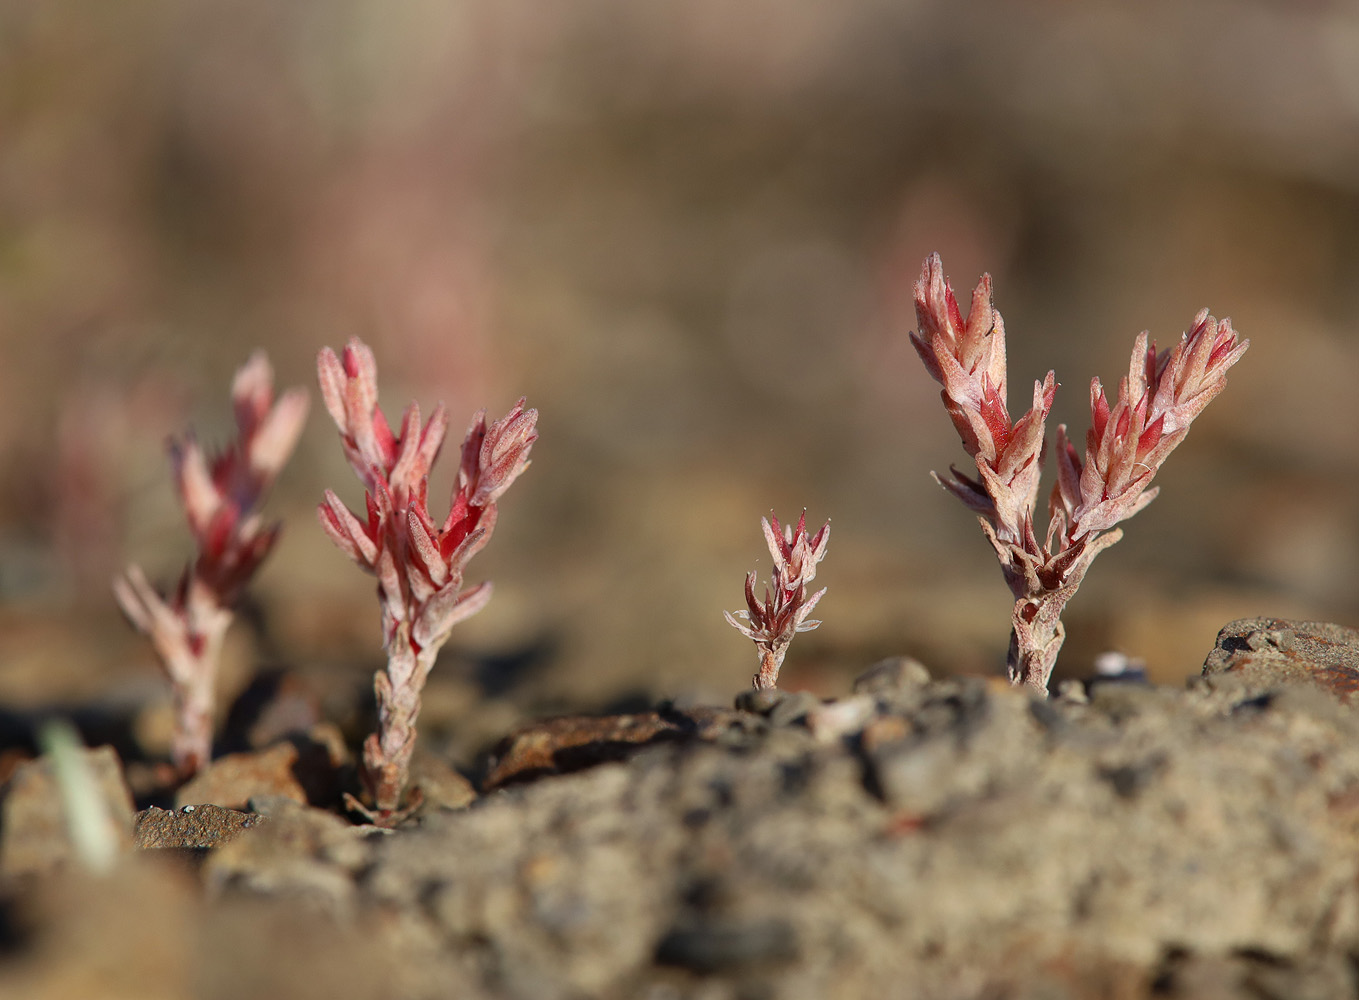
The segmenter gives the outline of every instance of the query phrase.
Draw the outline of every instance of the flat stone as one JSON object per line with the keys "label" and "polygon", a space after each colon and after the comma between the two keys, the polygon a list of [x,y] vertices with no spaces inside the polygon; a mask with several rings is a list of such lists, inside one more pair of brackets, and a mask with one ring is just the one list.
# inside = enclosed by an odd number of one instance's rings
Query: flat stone
{"label": "flat stone", "polygon": [[283,796],[300,803],[306,803],[306,792],[292,771],[299,758],[298,749],[290,743],[282,743],[262,751],[226,755],[210,763],[178,790],[175,801],[177,806],[212,804],[228,808],[243,808],[255,796]]}
{"label": "flat stone", "polygon": [[152,807],[137,814],[134,831],[135,846],[140,849],[170,849],[174,848],[205,849],[215,848],[231,841],[245,830],[264,821],[265,817],[251,813],[209,804],[199,805],[188,805],[172,810]]}
{"label": "flat stone", "polygon": [[536,722],[517,730],[500,743],[494,755],[495,763],[483,783],[484,790],[491,790],[512,783],[530,780],[546,775],[573,772],[611,761],[623,760],[645,747],[659,743],[717,739],[730,728],[741,725],[741,712],[716,708],[670,709],[661,711],[605,716],[570,716]]}
{"label": "flat stone", "polygon": [[1253,685],[1304,683],[1318,686],[1348,702],[1359,696],[1359,630],[1331,623],[1294,621],[1276,618],[1253,618],[1231,622],[1219,632],[1215,646],[1206,659],[1202,671],[1204,676],[1231,675]]}
{"label": "flat stone", "polygon": [[209,803],[236,809],[245,808],[252,798],[286,797],[301,804],[331,805],[339,795],[338,765],[334,741],[306,736],[297,737],[263,750],[226,755],[212,762],[178,790],[175,801],[177,806]]}

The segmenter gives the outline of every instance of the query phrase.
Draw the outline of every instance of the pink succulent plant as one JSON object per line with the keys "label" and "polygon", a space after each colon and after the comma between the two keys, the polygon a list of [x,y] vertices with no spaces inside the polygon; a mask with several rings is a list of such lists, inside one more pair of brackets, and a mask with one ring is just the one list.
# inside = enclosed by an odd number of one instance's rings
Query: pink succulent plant
{"label": "pink succulent plant", "polygon": [[487,426],[484,410],[476,414],[464,440],[457,485],[447,517],[437,524],[427,508],[428,475],[444,441],[448,420],[440,404],[422,428],[418,404],[410,403],[395,434],[377,403],[377,367],[371,350],[355,337],[338,357],[328,347],[318,355],[318,377],[325,404],[340,432],[346,457],[365,488],[365,515],[360,519],[329,489],[317,510],[324,531],[344,553],[377,579],[387,666],[375,679],[379,728],[364,742],[362,777],[375,808],[369,815],[382,823],[398,819],[414,746],[423,685],[453,626],[483,608],[491,596],[490,582],[463,590],[465,566],[489,540],[497,519],[497,500],[529,464],[528,456],[536,434],[537,412],[520,400],[505,417]]}
{"label": "pink succulent plant", "polygon": [[1060,616],[1097,554],[1123,537],[1116,525],[1146,507],[1159,491],[1149,483],[1169,455],[1186,436],[1190,423],[1225,386],[1227,372],[1245,352],[1250,342],[1238,339],[1229,319],[1217,320],[1204,308],[1174,346],[1158,354],[1145,331],[1135,341],[1129,369],[1111,406],[1098,377],[1091,382],[1091,423],[1083,461],[1061,425],[1057,432],[1058,478],[1049,500],[1049,521],[1042,545],[1035,532],[1034,514],[1046,449],[1045,423],[1057,388],[1051,371],[1034,389],[1031,408],[1013,423],[1007,410],[1005,336],[1002,318],[992,305],[990,275],[982,275],[964,318],[936,253],[925,261],[914,291],[919,331],[909,335],[929,374],[944,387],[940,397],[978,471],[976,480],[951,467],[951,478],[934,478],[977,514],[1015,598],[1008,666],[1010,681],[1045,691],[1065,634]]}
{"label": "pink succulent plant", "polygon": [[305,422],[309,401],[304,389],[290,389],[274,402],[272,369],[263,351],[257,351],[237,372],[231,389],[238,437],[221,452],[208,457],[191,432],[169,446],[177,491],[198,551],[168,599],[161,596],[138,566],[131,566],[113,582],[114,595],[129,620],[151,640],[173,689],[175,712],[171,757],[181,776],[190,776],[210,760],[218,660],[237,597],[272,549],[281,526],[264,524],[258,508],[295,447]]}
{"label": "pink succulent plant", "polygon": [[758,690],[774,688],[789,645],[797,633],[815,630],[822,622],[806,618],[826,592],[825,587],[809,596],[806,587],[815,577],[817,564],[824,558],[828,545],[830,525],[828,521],[812,538],[807,535],[805,509],[796,526],[781,525],[774,513],[760,522],[775,566],[762,601],[755,594],[757,575],[753,571],[747,575],[745,589],[747,609],[734,613],[724,612],[727,622],[755,642],[760,659],[760,668],[753,678],[753,687]]}

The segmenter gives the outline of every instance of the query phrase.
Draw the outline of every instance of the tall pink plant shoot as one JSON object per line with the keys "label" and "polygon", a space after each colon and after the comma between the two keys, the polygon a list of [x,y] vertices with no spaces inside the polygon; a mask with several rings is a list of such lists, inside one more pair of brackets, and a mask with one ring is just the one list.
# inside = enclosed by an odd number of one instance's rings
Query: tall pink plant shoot
{"label": "tall pink plant shoot", "polygon": [[297,444],[310,404],[305,389],[293,388],[274,401],[272,369],[263,351],[258,351],[237,371],[231,388],[237,437],[221,451],[209,456],[191,433],[170,442],[169,449],[176,489],[198,552],[167,598],[159,593],[136,564],[113,582],[115,598],[130,621],[151,640],[173,689],[175,723],[170,754],[178,772],[186,778],[208,762],[211,752],[218,661],[238,597],[275,544],[281,526],[262,522],[259,506]]}
{"label": "tall pink plant shoot", "polygon": [[327,347],[318,355],[318,377],[325,404],[340,433],[345,455],[366,490],[364,516],[355,515],[330,489],[317,509],[321,525],[333,542],[364,570],[376,576],[387,665],[375,678],[378,730],[365,741],[361,774],[377,820],[387,822],[399,815],[413,751],[422,690],[439,651],[454,625],[481,610],[492,595],[488,581],[464,590],[465,565],[489,541],[497,519],[497,500],[525,469],[536,434],[537,413],[521,399],[503,418],[487,425],[484,410],[475,415],[463,443],[457,483],[446,518],[436,523],[428,508],[428,475],[443,445],[448,420],[441,404],[422,426],[418,404],[409,404],[395,432],[378,406],[376,361],[370,349],[355,337],[339,357]]}
{"label": "tall pink plant shoot", "polygon": [[1158,353],[1145,331],[1137,336],[1128,369],[1111,404],[1098,377],[1090,383],[1091,420],[1083,457],[1068,437],[1065,425],[1059,426],[1056,441],[1057,481],[1048,500],[1049,520],[1041,544],[1035,531],[1034,514],[1046,452],[1045,425],[1056,391],[1053,371],[1034,385],[1031,407],[1015,422],[1008,413],[1004,323],[992,303],[990,275],[982,275],[964,317],[936,253],[925,260],[914,294],[919,331],[909,335],[929,374],[942,385],[942,402],[976,467],[976,479],[951,467],[951,476],[934,478],[977,514],[1015,598],[1008,663],[1010,681],[1045,691],[1065,634],[1060,616],[1097,554],[1123,537],[1118,525],[1154,500],[1159,488],[1149,485],[1165,460],[1185,437],[1192,421],[1225,386],[1227,373],[1245,352],[1250,342],[1238,339],[1229,319],[1217,320],[1204,308],[1174,346]]}

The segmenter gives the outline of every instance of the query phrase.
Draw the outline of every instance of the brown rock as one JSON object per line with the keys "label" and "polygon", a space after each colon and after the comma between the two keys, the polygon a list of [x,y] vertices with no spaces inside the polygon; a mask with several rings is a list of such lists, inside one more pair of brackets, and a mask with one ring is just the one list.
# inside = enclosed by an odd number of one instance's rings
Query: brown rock
{"label": "brown rock", "polygon": [[203,949],[201,888],[180,866],[156,864],[150,856],[133,854],[104,876],[94,877],[70,868],[36,882],[25,898],[24,915],[31,930],[21,950],[8,951],[0,965],[0,997],[28,1000],[177,1000],[192,996],[218,996],[222,993],[204,993],[199,968]]}
{"label": "brown rock", "polygon": [[902,742],[911,734],[911,728],[907,720],[899,716],[891,715],[877,718],[870,722],[862,731],[861,744],[865,753],[872,754],[886,746]]}
{"label": "brown rock", "polygon": [[199,805],[187,805],[175,811],[152,807],[137,814],[134,831],[135,846],[140,849],[156,849],[179,848],[203,849],[214,848],[231,841],[243,831],[263,821],[265,817],[254,814],[209,804]]}
{"label": "brown rock", "polygon": [[235,718],[229,720],[245,730],[244,735],[251,748],[262,749],[296,734],[307,733],[322,720],[319,698],[304,680],[285,672],[257,678],[232,708]]}
{"label": "brown rock", "polygon": [[477,795],[476,789],[470,781],[445,761],[432,755],[417,752],[412,762],[410,780],[413,789],[417,789],[422,799],[421,810],[439,809],[454,810],[463,808],[476,799]]}
{"label": "brown rock", "polygon": [[353,770],[353,760],[340,730],[335,724],[323,721],[316,724],[305,734],[296,734],[289,740],[299,750],[299,758],[293,773],[305,791],[308,804],[322,808],[328,808],[337,804],[346,783],[344,774]]}
{"label": "brown rock", "polygon": [[903,656],[895,656],[878,661],[858,676],[853,682],[853,693],[873,694],[894,692],[900,689],[918,689],[929,683],[931,676],[928,668],[914,658]]}
{"label": "brown rock", "polygon": [[209,889],[217,893],[230,886],[268,894],[284,894],[308,898],[333,911],[347,907],[354,892],[353,873],[367,863],[369,854],[365,840],[372,828],[356,827],[323,810],[280,802],[267,822],[212,854],[205,863],[204,876]]}
{"label": "brown rock", "polygon": [[[48,872],[63,865],[75,856],[76,850],[69,828],[68,811],[56,779],[50,756],[45,756],[18,766],[6,787],[0,817],[3,838],[0,842],[0,872],[9,875]],[[121,851],[132,847],[133,800],[123,777],[120,760],[111,746],[79,751],[94,779],[98,801],[102,804],[110,834]]]}
{"label": "brown rock", "polygon": [[1318,686],[1348,701],[1359,695],[1359,631],[1332,623],[1304,622],[1273,618],[1254,618],[1231,622],[1219,632],[1215,647],[1204,662],[1203,676],[1233,675],[1249,683],[1277,684],[1284,683],[1305,683]]}
{"label": "brown rock", "polygon": [[33,759],[28,752],[13,747],[0,751],[0,786],[9,781],[18,768]]}
{"label": "brown rock", "polygon": [[510,734],[497,748],[494,765],[483,783],[485,791],[550,774],[573,772],[607,762],[625,759],[644,747],[662,742],[713,740],[732,727],[742,725],[742,713],[718,708],[695,708],[686,710],[675,709],[599,717],[569,716],[533,723]]}
{"label": "brown rock", "polygon": [[299,758],[298,748],[290,743],[283,743],[262,751],[226,755],[214,761],[178,790],[176,797],[176,806],[212,804],[235,809],[244,808],[252,796],[284,796],[300,803],[306,803],[306,792],[292,771]]}
{"label": "brown rock", "polygon": [[244,808],[252,797],[285,797],[301,804],[331,805],[338,797],[340,789],[339,770],[344,747],[325,727],[317,727],[316,737],[300,736],[264,750],[227,755],[215,760],[179,789],[176,798],[176,806],[210,803],[230,808]]}

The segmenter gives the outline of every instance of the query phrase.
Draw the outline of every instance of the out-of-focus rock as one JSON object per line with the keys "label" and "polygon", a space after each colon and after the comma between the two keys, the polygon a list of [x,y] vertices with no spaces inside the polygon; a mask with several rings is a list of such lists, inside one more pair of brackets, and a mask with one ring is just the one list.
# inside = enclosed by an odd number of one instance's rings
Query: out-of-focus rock
{"label": "out-of-focus rock", "polygon": [[284,796],[302,804],[330,805],[338,797],[343,746],[331,727],[317,727],[317,737],[299,736],[263,750],[226,755],[213,761],[178,790],[175,801],[177,806],[210,803],[230,808],[244,808],[251,798]]}
{"label": "out-of-focus rock", "polygon": [[[18,908],[27,932],[21,949],[0,953],[0,997],[17,1000],[225,1000],[244,997],[285,997],[291,1000],[385,1000],[392,997],[437,997],[457,981],[456,970],[439,964],[437,953],[426,957],[403,923],[371,913],[343,923],[327,918],[310,900],[282,895],[227,896],[204,903],[200,881],[181,865],[166,864],[155,853],[135,855],[105,878],[81,877],[74,871],[35,883]],[[411,976],[397,964],[416,953],[423,957],[422,970],[438,970],[420,994],[404,988],[403,979]],[[458,989],[456,995],[477,1000],[486,994]],[[404,943],[399,958],[392,944],[398,939]]]}
{"label": "out-of-focus rock", "polygon": [[318,695],[304,679],[286,672],[277,672],[256,677],[234,704],[227,721],[228,732],[239,733],[253,749],[262,749],[294,735],[307,733],[323,719]]}
{"label": "out-of-focus rock", "polygon": [[550,719],[525,726],[505,738],[495,752],[495,763],[482,785],[487,790],[552,774],[567,773],[627,758],[645,747],[659,743],[713,740],[732,727],[742,725],[741,713],[717,708],[669,709],[659,711],[598,717],[578,716]]}
{"label": "out-of-focus rock", "polygon": [[1205,677],[1229,676],[1253,687],[1266,687],[1292,683],[1305,683],[1319,686],[1348,702],[1359,695],[1359,630],[1331,623],[1294,621],[1276,618],[1253,618],[1231,622],[1219,632],[1215,646],[1205,661],[1202,672]]}
{"label": "out-of-focus rock", "polygon": [[410,785],[421,797],[421,811],[463,809],[477,798],[477,792],[472,782],[445,761],[431,754],[417,751],[412,761],[410,775]]}
{"label": "out-of-focus rock", "polygon": [[931,675],[927,667],[912,657],[898,656],[878,661],[858,676],[853,683],[853,692],[857,694],[890,694],[905,689],[918,689],[929,683]]}
{"label": "out-of-focus rock", "polygon": [[[1269,620],[1227,630],[1210,663],[1224,667],[1185,689],[1126,683],[1097,683],[1079,698],[1044,698],[1001,682],[968,676],[926,681],[912,667],[837,701],[783,695],[760,700],[761,713],[665,708],[632,716],[555,720],[519,732],[509,746],[522,776],[464,808],[427,808],[399,830],[380,832],[276,794],[252,800],[270,818],[207,851],[201,870],[212,904],[200,915],[178,909],[211,942],[197,967],[238,991],[294,996],[339,983],[419,1000],[455,994],[473,1000],[561,1000],[581,996],[767,997],[776,1000],[855,996],[970,997],[1156,998],[1351,997],[1359,939],[1359,719],[1343,687],[1315,683],[1316,667],[1348,667],[1349,630]],[[413,767],[412,785],[438,786],[425,760]],[[0,954],[0,991],[34,982],[12,978]],[[119,946],[140,946],[124,928],[112,929]],[[1252,672],[1278,654],[1289,669]],[[561,774],[579,746],[587,766]]]}
{"label": "out-of-focus rock", "polygon": [[220,992],[204,993],[198,989],[197,963],[201,948],[201,889],[182,867],[157,863],[147,856],[133,854],[106,876],[96,878],[73,869],[34,883],[21,902],[22,920],[31,929],[22,951],[8,953],[0,963],[0,997],[27,1000],[179,1000],[191,996],[226,996]]}
{"label": "out-of-focus rock", "polygon": [[446,941],[483,973],[477,982],[497,998],[639,995],[682,974],[701,974],[720,996],[758,982],[760,995],[795,1000],[832,996],[890,996],[951,997],[1252,996],[1347,997],[1359,944],[1359,715],[1320,688],[1294,685],[1267,699],[1240,685],[1197,685],[1189,691],[1141,684],[1097,684],[1087,700],[1044,699],[1002,683],[959,678],[882,687],[813,709],[814,714],[850,705],[844,740],[820,741],[812,725],[751,726],[741,738],[660,745],[617,763],[529,784],[378,842],[360,883],[359,904],[425,914],[426,934]]}
{"label": "out-of-focus rock", "polygon": [[229,808],[243,808],[254,796],[284,796],[300,803],[306,803],[306,793],[294,772],[300,756],[297,747],[290,743],[282,743],[261,751],[230,754],[212,761],[179,789],[175,800],[177,806],[212,804]]}
{"label": "out-of-focus rock", "polygon": [[[18,765],[3,792],[3,805],[0,809],[0,873],[11,875],[47,873],[71,861],[76,853],[67,806],[55,775],[52,759],[50,755]],[[96,809],[102,809],[102,818],[96,813],[82,821],[108,824],[106,832],[121,850],[131,849],[134,807],[117,754],[110,746],[76,751],[93,779]]]}
{"label": "out-of-focus rock", "polygon": [[357,827],[328,812],[279,800],[272,805],[268,821],[215,851],[205,862],[204,877],[210,891],[219,894],[230,888],[246,888],[254,892],[306,897],[332,912],[345,912],[354,894],[353,874],[369,860],[367,837],[380,836],[367,827]]}

